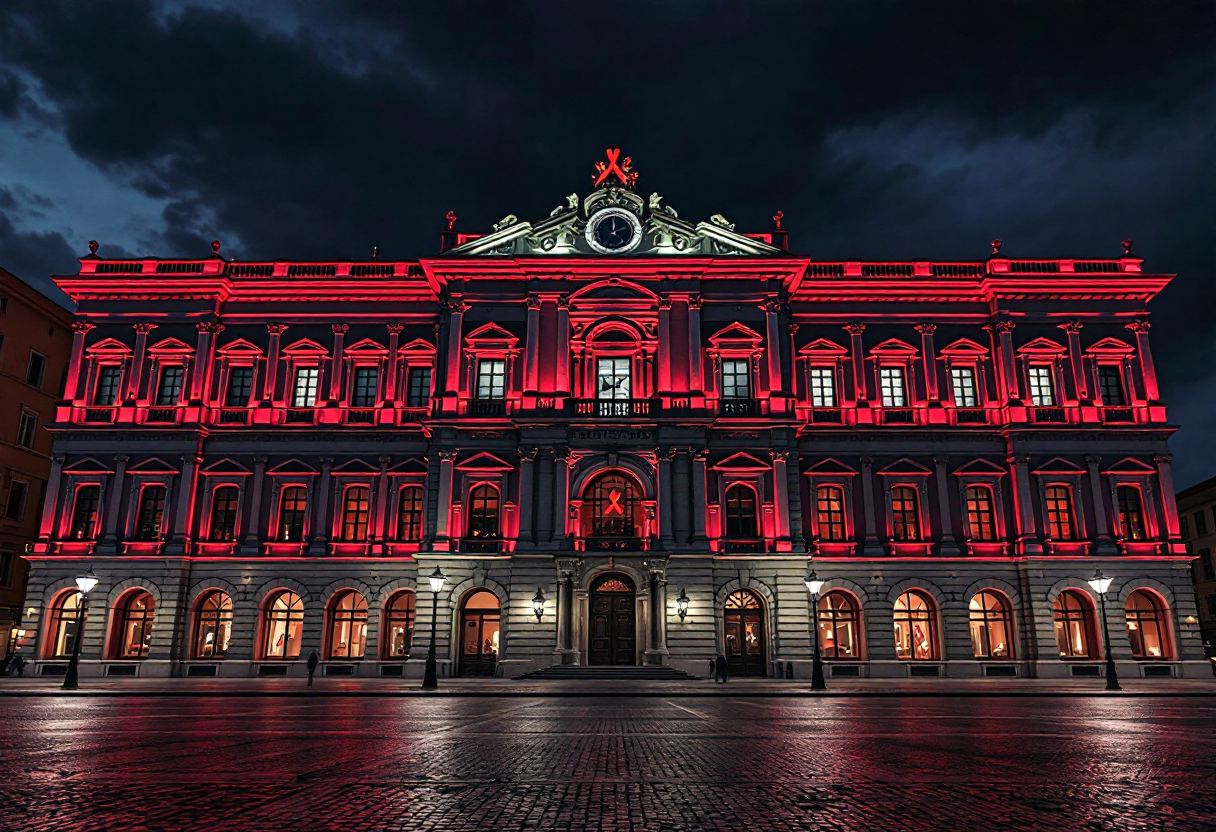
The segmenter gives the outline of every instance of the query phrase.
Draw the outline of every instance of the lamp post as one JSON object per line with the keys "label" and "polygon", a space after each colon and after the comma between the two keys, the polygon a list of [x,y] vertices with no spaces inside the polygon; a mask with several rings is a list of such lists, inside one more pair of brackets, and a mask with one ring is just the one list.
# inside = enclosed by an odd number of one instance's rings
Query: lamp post
{"label": "lamp post", "polygon": [[537,591],[532,600],[533,613],[539,625],[543,616],[545,596],[541,588],[538,587]]}
{"label": "lamp post", "polygon": [[811,595],[811,609],[813,640],[812,690],[826,690],[826,686],[820,652],[818,628],[818,597],[824,582],[818,578],[812,567],[807,573],[804,582]]}
{"label": "lamp post", "polygon": [[1105,602],[1105,596],[1112,582],[1111,578],[1105,576],[1099,569],[1095,574],[1094,578],[1088,581],[1089,584],[1099,596],[1106,661],[1106,691],[1117,691],[1122,689],[1118,681],[1117,672],[1111,649]]}
{"label": "lamp post", "polygon": [[434,690],[438,688],[436,652],[437,617],[437,607],[438,595],[448,578],[437,565],[434,572],[429,575],[428,579],[432,593],[432,617],[430,641],[426,663],[424,680],[422,686],[422,690]]}
{"label": "lamp post", "polygon": [[98,583],[98,579],[90,568],[84,574],[76,577],[75,581],[81,596],[77,608],[75,637],[73,641],[73,647],[67,671],[62,686],[62,690],[76,690],[78,686],[78,669],[85,618],[85,609],[88,595]]}
{"label": "lamp post", "polygon": [[676,599],[678,616],[682,622],[688,614],[690,601],[683,587],[680,592]]}

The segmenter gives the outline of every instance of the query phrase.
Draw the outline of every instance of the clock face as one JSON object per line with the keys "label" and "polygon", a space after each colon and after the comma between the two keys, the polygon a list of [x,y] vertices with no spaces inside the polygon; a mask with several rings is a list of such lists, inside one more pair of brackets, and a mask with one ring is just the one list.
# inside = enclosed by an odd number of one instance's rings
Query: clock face
{"label": "clock face", "polygon": [[587,243],[596,251],[605,254],[621,253],[631,251],[639,244],[641,236],[641,224],[636,215],[623,208],[614,207],[601,210],[592,216],[588,223],[586,234]]}

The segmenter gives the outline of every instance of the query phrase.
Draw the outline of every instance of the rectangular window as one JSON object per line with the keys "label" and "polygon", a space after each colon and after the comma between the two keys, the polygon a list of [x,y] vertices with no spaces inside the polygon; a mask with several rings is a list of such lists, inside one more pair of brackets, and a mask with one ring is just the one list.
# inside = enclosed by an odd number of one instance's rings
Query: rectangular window
{"label": "rectangular window", "polygon": [[283,490],[281,500],[278,526],[279,530],[278,538],[279,542],[301,542],[303,538],[308,498],[307,489],[302,486],[291,486]]}
{"label": "rectangular window", "polygon": [[965,408],[973,408],[978,406],[978,400],[976,390],[975,370],[971,367],[953,367],[951,371],[952,390],[956,407]]}
{"label": "rectangular window", "polygon": [[397,539],[401,541],[414,542],[421,541],[423,530],[423,488],[415,486],[411,486],[401,489],[397,523]]}
{"label": "rectangular window", "polygon": [[100,498],[100,485],[86,485],[77,489],[69,536],[73,540],[91,540],[95,536]]}
{"label": "rectangular window", "polygon": [[28,483],[20,480],[13,480],[10,485],[5,511],[5,517],[10,520],[19,522],[23,520],[28,496]]}
{"label": "rectangular window", "polygon": [[995,515],[992,491],[985,487],[973,486],[966,489],[965,493],[967,508],[969,533],[971,540],[979,542],[991,542],[996,540],[996,532]]}
{"label": "rectangular window", "polygon": [[1180,533],[1182,540],[1189,540],[1190,538],[1189,525],[1188,518],[1184,516],[1179,517]]}
{"label": "rectangular window", "polygon": [[315,406],[319,382],[319,367],[302,367],[297,369],[293,389],[292,406],[299,408],[310,408]]}
{"label": "rectangular window", "polygon": [[34,446],[36,431],[37,419],[36,415],[27,411],[23,411],[20,416],[17,438],[17,443],[25,447],[30,448]]}
{"label": "rectangular window", "polygon": [[143,489],[140,496],[140,501],[135,532],[135,539],[139,541],[154,541],[160,537],[161,527],[163,521],[166,497],[166,490],[164,486],[151,486]]}
{"label": "rectangular window", "polygon": [[828,367],[811,367],[810,372],[810,380],[811,406],[817,408],[833,408],[837,406],[835,391],[835,369]]}
{"label": "rectangular window", "polygon": [[751,398],[749,362],[743,359],[728,359],[722,361],[722,393],[724,398],[733,399],[746,399]]}
{"label": "rectangular window", "polygon": [[1103,365],[1098,367],[1098,377],[1102,404],[1106,406],[1123,406],[1126,402],[1123,390],[1122,375],[1119,366]]}
{"label": "rectangular window", "polygon": [[31,350],[27,369],[26,382],[36,387],[40,387],[42,383],[45,372],[46,358],[35,351]]}
{"label": "rectangular window", "polygon": [[377,397],[379,378],[379,368],[371,366],[361,366],[355,368],[351,398],[351,406],[358,408],[369,408],[375,406]]}
{"label": "rectangular window", "polygon": [[1200,558],[1203,575],[1205,581],[1216,580],[1216,563],[1214,563],[1210,548],[1204,548],[1200,550]]}
{"label": "rectangular window", "polygon": [[93,404],[100,407],[112,406],[117,402],[119,382],[121,377],[121,367],[117,365],[102,365],[99,369],[94,395]]}
{"label": "rectangular window", "polygon": [[1054,385],[1052,367],[1048,365],[1036,365],[1028,368],[1029,387],[1032,404],[1037,407],[1050,407],[1055,405]]}
{"label": "rectangular window", "polygon": [[225,403],[226,407],[248,407],[251,398],[254,372],[253,366],[235,366],[229,370],[228,387]]}
{"label": "rectangular window", "polygon": [[1209,616],[1216,616],[1216,595],[1208,595],[1206,598],[1207,609]]}
{"label": "rectangular window", "polygon": [[1146,535],[1142,503],[1139,489],[1133,486],[1122,485],[1117,487],[1116,492],[1120,528],[1126,540],[1137,541],[1145,539]]}
{"label": "rectangular window", "polygon": [[232,542],[235,537],[239,499],[239,488],[232,486],[223,486],[215,489],[212,499],[212,511],[209,537],[212,542]]}
{"label": "rectangular window", "polygon": [[844,494],[843,489],[837,486],[824,485],[817,487],[816,492],[817,526],[820,539],[826,541],[845,541],[845,523]]}
{"label": "rectangular window", "polygon": [[408,374],[407,407],[416,408],[427,407],[430,399],[432,371],[430,367],[411,367]]}
{"label": "rectangular window", "polygon": [[919,521],[919,507],[917,494],[914,488],[906,486],[891,488],[892,533],[895,541],[906,542],[919,542],[921,538],[921,531]]}
{"label": "rectangular window", "polygon": [[1045,492],[1048,535],[1051,540],[1062,541],[1071,541],[1075,539],[1075,531],[1071,498],[1071,494],[1068,488],[1063,486],[1049,486]]}
{"label": "rectangular window", "polygon": [[178,404],[180,397],[184,375],[184,367],[179,365],[171,365],[162,369],[156,400],[156,406],[172,406]]}
{"label": "rectangular window", "polygon": [[354,486],[345,490],[342,520],[342,540],[348,542],[361,542],[367,540],[367,533],[370,504],[370,489],[363,486]]}
{"label": "rectangular window", "polygon": [[596,398],[603,400],[626,400],[631,398],[630,357],[612,357],[597,359],[597,377]]}
{"label": "rectangular window", "polygon": [[903,367],[882,367],[880,370],[881,406],[895,408],[907,406],[904,371]]}
{"label": "rectangular window", "polygon": [[1193,513],[1192,517],[1194,522],[1196,536],[1205,536],[1208,532],[1206,513],[1202,509]]}
{"label": "rectangular window", "polygon": [[505,398],[505,359],[481,359],[478,364],[477,385],[477,399],[501,400]]}
{"label": "rectangular window", "polygon": [[0,586],[9,587],[12,585],[15,564],[17,556],[11,552],[0,552]]}

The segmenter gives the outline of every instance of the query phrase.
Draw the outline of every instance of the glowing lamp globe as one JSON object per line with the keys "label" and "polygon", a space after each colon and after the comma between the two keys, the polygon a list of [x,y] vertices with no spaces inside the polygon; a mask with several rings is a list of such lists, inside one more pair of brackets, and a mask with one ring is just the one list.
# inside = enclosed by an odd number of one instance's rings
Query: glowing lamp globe
{"label": "glowing lamp globe", "polygon": [[1108,577],[1104,576],[1100,569],[1095,574],[1094,578],[1088,581],[1089,585],[1101,596],[1106,594],[1111,584],[1113,579]]}
{"label": "glowing lamp globe", "polygon": [[84,595],[89,594],[100,581],[90,568],[85,574],[77,576],[75,581],[80,592]]}
{"label": "glowing lamp globe", "polygon": [[538,587],[537,591],[532,600],[532,605],[534,614],[538,623],[542,619],[544,607],[545,597],[542,589]]}
{"label": "glowing lamp globe", "polygon": [[438,594],[446,583],[447,577],[437,565],[433,572],[427,577],[433,594]]}
{"label": "glowing lamp globe", "polygon": [[814,596],[818,596],[825,582],[819,579],[813,569],[807,573],[804,582],[809,592]]}

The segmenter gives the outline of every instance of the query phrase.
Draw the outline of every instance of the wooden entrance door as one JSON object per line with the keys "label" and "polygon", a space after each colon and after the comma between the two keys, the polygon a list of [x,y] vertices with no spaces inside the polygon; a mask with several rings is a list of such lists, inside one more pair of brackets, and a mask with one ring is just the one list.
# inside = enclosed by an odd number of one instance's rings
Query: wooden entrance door
{"label": "wooden entrance door", "polygon": [[478,591],[467,599],[461,612],[459,672],[461,676],[494,676],[499,652],[500,611],[498,598],[489,591]]}
{"label": "wooden entrance door", "polygon": [[631,666],[636,664],[636,649],[635,590],[628,578],[622,575],[607,575],[597,579],[592,586],[590,596],[590,608],[589,665],[603,665]]}
{"label": "wooden entrance door", "polygon": [[740,590],[730,595],[726,601],[724,613],[724,646],[730,674],[740,676],[766,676],[766,665],[764,655],[765,643],[762,606],[758,597],[750,591]]}

